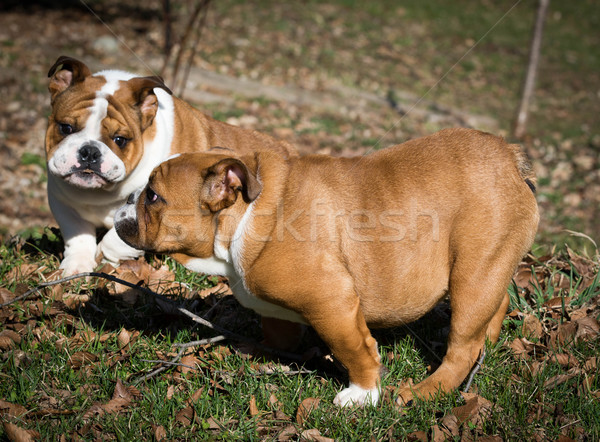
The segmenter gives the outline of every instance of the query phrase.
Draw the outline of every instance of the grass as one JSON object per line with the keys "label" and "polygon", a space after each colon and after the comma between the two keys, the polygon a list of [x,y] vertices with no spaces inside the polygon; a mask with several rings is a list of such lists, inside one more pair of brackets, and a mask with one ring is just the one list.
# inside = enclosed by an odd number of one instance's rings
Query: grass
{"label": "grass", "polygon": [[[0,332],[17,331],[21,342],[0,350],[0,399],[26,408],[26,413],[10,419],[0,402],[0,422],[14,422],[20,427],[37,431],[43,440],[54,439],[157,439],[161,427],[169,439],[203,439],[244,440],[275,439],[290,425],[293,439],[300,439],[303,431],[317,429],[322,436],[343,440],[399,440],[417,437],[418,430],[431,437],[436,427],[449,430],[449,420],[466,400],[458,393],[399,409],[388,399],[376,408],[342,410],[332,405],[333,396],[347,383],[344,372],[327,357],[327,348],[312,334],[298,351],[313,355],[301,368],[288,360],[268,361],[255,350],[231,340],[192,349],[184,362],[197,370],[176,366],[142,383],[134,382],[160,365],[150,361],[171,360],[176,352],[173,344],[214,336],[213,332],[179,316],[147,297],[138,296],[132,301],[101,283],[79,281],[37,298],[0,309]],[[520,89],[535,9],[533,2],[523,2],[499,24],[498,20],[516,1],[487,2],[477,9],[465,0],[455,2],[383,1],[365,4],[351,0],[285,5],[265,0],[260,8],[234,0],[214,3],[214,29],[206,29],[202,57],[212,64],[226,63],[233,75],[244,75],[253,70],[281,73],[276,82],[302,83],[303,75],[330,76],[344,84],[382,93],[401,89],[424,95],[446,73],[445,79],[431,90],[428,99],[497,117],[504,131],[510,126]],[[577,324],[571,315],[584,305],[586,316],[598,321],[598,260],[594,263],[592,284],[581,290],[584,274],[565,253],[554,253],[551,260],[529,263],[540,273],[535,286],[525,291],[510,287],[512,316],[507,316],[499,343],[489,346],[485,365],[475,377],[473,391],[494,404],[488,414],[478,413],[451,434],[455,439],[496,435],[504,439],[600,439],[600,381],[595,368],[584,368],[600,351],[598,336],[566,342],[554,341],[560,333],[568,335],[568,324]],[[577,109],[570,107],[581,81],[600,85],[598,39],[599,10],[592,0],[551,4],[531,132],[548,144],[572,137],[576,145],[588,146],[597,125],[597,100],[577,94]],[[408,378],[419,382],[444,354],[446,315],[434,314],[408,327],[376,332],[385,367],[384,386],[392,389]],[[18,294],[42,280],[41,274],[57,269],[61,245],[56,232],[31,228],[28,243],[19,238],[0,244],[0,288]],[[164,258],[147,257],[154,265],[165,263],[178,279],[189,287],[188,297],[169,295],[201,316],[212,311],[210,319],[233,331],[260,340],[259,317],[239,307],[230,296],[199,294],[221,281],[215,277],[193,274]],[[337,135],[339,124],[332,115],[308,116],[312,127],[299,134],[314,145],[316,136]],[[378,132],[366,137],[367,122],[352,122],[351,147],[371,146],[380,141]],[[120,410],[111,400],[119,381],[138,390]],[[242,73],[230,61],[240,51],[231,35],[247,38]],[[307,398],[320,398],[318,406],[300,422],[296,412]],[[218,109],[213,114],[217,119],[243,116],[249,109]],[[541,321],[543,333],[537,338],[524,329],[531,316]],[[559,245],[568,240],[581,251],[586,240],[553,235],[552,242]],[[527,337],[532,348],[520,356],[509,346]],[[422,131],[413,120],[402,120],[403,137]],[[573,229],[580,227],[567,208],[558,214]],[[576,362],[561,366],[551,355],[571,355]],[[459,64],[453,65],[498,22],[496,27]],[[89,299],[66,306],[67,295],[86,295]],[[574,370],[575,376],[552,387],[547,383]],[[39,156],[24,154],[22,164],[41,164]],[[103,415],[86,416],[94,404],[105,407]],[[273,102],[256,100],[272,114],[279,110]],[[562,204],[557,192],[546,192],[554,207]],[[546,305],[555,298],[564,300],[559,310]],[[132,343],[124,347],[118,338],[130,334]],[[6,428],[0,425],[0,441],[9,438]],[[567,286],[556,284],[559,276],[567,279]],[[251,7],[253,20],[244,18]],[[549,187],[549,176],[539,181]],[[272,405],[271,394],[280,402]],[[374,57],[378,50],[388,55]],[[2,43],[9,49],[15,42]],[[63,301],[49,301],[55,295]]]}
{"label": "grass", "polygon": [[[327,356],[329,350],[310,332],[300,351],[315,354],[300,367],[290,361],[265,359],[257,350],[231,340],[193,348],[182,362],[196,370],[175,366],[143,382],[135,382],[158,366],[156,360],[171,360],[176,351],[173,344],[211,337],[215,333],[167,310],[147,297],[138,296],[133,303],[96,281],[61,284],[63,301],[52,301],[48,289],[42,297],[0,308],[4,330],[17,330],[22,340],[11,348],[4,348],[0,360],[0,399],[23,406],[28,411],[17,418],[3,418],[40,435],[42,439],[57,439],[63,434],[72,437],[130,440],[155,438],[160,426],[169,439],[272,440],[287,429],[297,439],[305,430],[318,430],[322,436],[340,440],[397,440],[446,429],[447,420],[465,401],[458,392],[398,409],[391,399],[394,389],[405,379],[421,380],[441,361],[450,313],[446,305],[408,327],[375,332],[387,372],[382,385],[391,394],[377,408],[341,409],[331,404],[336,393],[347,383],[344,372]],[[572,369],[548,360],[542,366],[538,363],[547,355],[566,352],[574,357],[580,368],[600,351],[598,336],[550,350],[546,333],[537,340],[541,349],[536,356],[519,357],[509,348],[513,340],[523,338],[524,315],[535,314],[551,333],[582,305],[588,308],[589,316],[598,319],[600,286],[596,265],[572,256],[531,263],[539,276],[536,287],[525,294],[511,286],[511,310],[524,313],[507,317],[499,343],[489,346],[485,363],[475,378],[472,391],[494,404],[489,412],[477,414],[456,430],[455,436],[499,436],[505,439],[562,436],[600,438],[600,382],[593,372],[579,368],[577,376],[548,389],[547,381]],[[212,320],[233,331],[260,340],[259,317],[237,305],[231,296],[200,297],[200,292],[218,282],[218,278],[192,274],[167,259],[167,264],[190,289],[188,296],[170,296],[201,316],[213,308]],[[28,268],[55,269],[59,260],[49,250],[60,249],[60,238],[48,231],[27,241],[14,241],[0,246],[2,287],[16,294],[37,283],[40,274],[25,275]],[[136,395],[122,407],[114,407],[114,393],[118,381],[136,388]],[[300,422],[296,416],[301,403],[308,398],[319,398],[318,406]],[[560,295],[568,303],[559,318],[544,304]],[[69,307],[63,304],[66,293],[87,294],[90,300]],[[582,290],[581,285],[590,269],[596,272],[594,281]],[[570,280],[567,289],[554,285],[559,274]],[[104,414],[90,414],[93,405],[106,407]],[[119,337],[123,334],[132,336],[129,344],[124,346]],[[157,267],[165,258],[147,257]],[[26,276],[9,279],[20,271]],[[0,439],[8,433],[0,427]]]}

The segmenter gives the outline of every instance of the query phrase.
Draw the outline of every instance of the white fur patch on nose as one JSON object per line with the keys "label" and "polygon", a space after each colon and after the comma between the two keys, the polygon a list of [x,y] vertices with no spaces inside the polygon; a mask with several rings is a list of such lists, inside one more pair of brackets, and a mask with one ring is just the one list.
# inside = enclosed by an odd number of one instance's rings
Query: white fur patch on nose
{"label": "white fur patch on nose", "polygon": [[119,208],[115,213],[114,218],[114,222],[117,223],[122,222],[128,220],[132,220],[137,221],[137,213],[136,209],[139,196],[141,194],[141,190],[137,190],[133,196],[133,201],[130,202],[131,196],[128,198],[127,203]]}
{"label": "white fur patch on nose", "polygon": [[372,389],[364,389],[357,385],[352,383],[350,383],[349,387],[338,393],[334,399],[334,404],[342,407],[353,406],[362,406],[366,404],[376,406],[379,400],[380,394],[379,388],[376,387]]}

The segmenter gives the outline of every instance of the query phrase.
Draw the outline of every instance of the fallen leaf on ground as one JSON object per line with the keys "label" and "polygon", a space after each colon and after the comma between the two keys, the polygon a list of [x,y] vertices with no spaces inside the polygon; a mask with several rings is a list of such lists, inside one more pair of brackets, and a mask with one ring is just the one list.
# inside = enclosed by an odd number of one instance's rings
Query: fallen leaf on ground
{"label": "fallen leaf on ground", "polygon": [[16,424],[8,422],[4,422],[3,425],[4,430],[9,440],[13,442],[32,442],[40,438],[40,434],[36,431],[32,430],[28,430],[18,426]]}
{"label": "fallen leaf on ground", "polygon": [[250,400],[249,407],[249,411],[251,416],[255,416],[259,414],[259,412],[258,408],[256,404],[256,399],[254,395],[252,395]]}
{"label": "fallen leaf on ground", "polygon": [[303,400],[298,408],[296,415],[296,421],[299,426],[303,425],[306,419],[310,414],[313,411],[319,406],[320,399],[316,398],[310,398],[310,397]]}
{"label": "fallen leaf on ground", "polygon": [[268,401],[272,408],[275,408],[276,410],[280,410],[283,408],[282,404],[279,400],[275,395],[274,393],[271,393]]}
{"label": "fallen leaf on ground", "polygon": [[281,441],[288,441],[292,439],[293,437],[297,435],[297,431],[296,426],[292,425],[288,425],[278,434],[276,440]]}
{"label": "fallen leaf on ground", "polygon": [[80,351],[73,354],[69,359],[69,364],[72,368],[76,370],[81,368],[84,366],[97,361],[98,357],[90,352],[84,351]]}
{"label": "fallen leaf on ground", "polygon": [[19,334],[12,330],[7,329],[0,332],[0,349],[5,350],[12,348],[21,343],[21,338]]}
{"label": "fallen leaf on ground", "polygon": [[490,416],[490,412],[494,405],[492,402],[474,393],[469,393],[463,392],[462,395],[466,402],[463,406],[456,407],[451,411],[456,417],[459,426],[467,422],[478,427],[482,424],[484,420]]}
{"label": "fallen leaf on ground", "polygon": [[233,293],[228,285],[224,283],[220,282],[214,286],[209,288],[203,289],[198,292],[198,296],[203,299],[208,297],[213,294],[226,295],[232,295]]}
{"label": "fallen leaf on ground", "polygon": [[176,413],[176,415],[175,420],[183,425],[188,426],[192,424],[194,422],[195,418],[195,411],[193,407],[192,406],[188,406]]}
{"label": "fallen leaf on ground", "polygon": [[19,417],[27,413],[27,409],[21,405],[2,400],[0,400],[0,415],[11,417]]}
{"label": "fallen leaf on ground", "polygon": [[10,301],[15,298],[15,294],[7,289],[5,288],[0,288],[0,304],[3,304]]}
{"label": "fallen leaf on ground", "polygon": [[564,367],[569,367],[576,366],[579,362],[577,358],[571,354],[561,353],[553,353],[545,355],[545,360],[552,362],[558,363],[560,365]]}
{"label": "fallen leaf on ground", "polygon": [[166,439],[167,435],[165,428],[163,426],[159,426],[153,425],[154,435],[155,440],[158,442],[162,440]]}
{"label": "fallen leaf on ground", "polygon": [[300,436],[300,440],[312,441],[317,442],[334,442],[334,439],[322,436],[319,430],[317,429],[310,429],[302,432]]}
{"label": "fallen leaf on ground", "polygon": [[119,345],[119,349],[123,349],[130,343],[131,339],[131,333],[124,328],[122,328],[117,337],[118,345]]}
{"label": "fallen leaf on ground", "polygon": [[407,440],[410,441],[414,441],[427,442],[428,440],[428,436],[426,432],[424,431],[415,431],[413,432],[408,434],[407,436]]}
{"label": "fallen leaf on ground", "polygon": [[581,369],[574,367],[564,374],[560,374],[552,377],[548,379],[544,382],[544,388],[551,389],[573,378],[582,373]]}
{"label": "fallen leaf on ground", "polygon": [[177,366],[177,371],[182,374],[185,374],[191,371],[199,370],[201,362],[198,358],[193,355],[185,355],[180,361],[181,365]]}
{"label": "fallen leaf on ground", "polygon": [[101,416],[107,413],[110,414],[116,413],[131,405],[135,397],[140,395],[139,391],[134,387],[127,387],[123,385],[120,379],[118,379],[111,400],[104,404],[93,404],[83,416],[84,421],[88,420],[94,416]]}
{"label": "fallen leaf on ground", "polygon": [[597,337],[600,332],[600,327],[597,320],[590,316],[586,316],[576,321],[577,327],[577,331],[575,335],[575,340],[579,342],[582,341],[588,341]]}
{"label": "fallen leaf on ground", "polygon": [[525,314],[522,330],[524,336],[528,338],[534,338],[539,340],[543,336],[544,330],[541,322],[534,314]]}

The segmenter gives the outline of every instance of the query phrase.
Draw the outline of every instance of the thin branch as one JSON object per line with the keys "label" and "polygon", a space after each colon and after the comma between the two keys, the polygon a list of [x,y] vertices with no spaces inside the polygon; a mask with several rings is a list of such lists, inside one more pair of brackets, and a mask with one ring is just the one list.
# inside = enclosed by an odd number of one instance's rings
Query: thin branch
{"label": "thin branch", "polygon": [[[153,377],[169,368],[169,365],[162,365],[162,366],[143,376],[133,381],[131,385],[136,385]],[[170,364],[175,364],[183,355],[186,349],[182,348],[178,353],[172,360]],[[161,363],[166,363],[166,361],[161,361]]]}
{"label": "thin branch", "polygon": [[183,96],[184,92],[189,76],[194,59],[196,55],[202,34],[202,32],[205,26],[209,8],[210,2],[212,0],[204,0],[203,11],[199,24],[196,27],[196,33],[194,41],[190,48],[191,52],[188,58],[187,64],[184,72],[183,77],[180,83],[178,96]]}
{"label": "thin branch", "polygon": [[525,135],[528,116],[529,114],[529,105],[534,91],[539,61],[543,29],[547,10],[550,0],[539,0],[539,4],[530,51],[530,57],[527,70],[526,77],[523,89],[523,93],[517,116],[514,132],[515,138],[521,138]]}
{"label": "thin branch", "polygon": [[486,354],[485,347],[482,352],[481,356],[474,367],[471,371],[468,378],[464,389],[463,392],[468,392],[470,388],[474,378],[475,374],[481,369]]}
{"label": "thin branch", "polygon": [[194,370],[199,370],[198,367],[195,367],[187,364],[175,362],[174,361],[154,360],[140,359],[141,362],[160,364],[170,366],[175,366],[188,368]]}
{"label": "thin branch", "polygon": [[222,335],[221,335],[214,337],[186,343],[174,343],[173,346],[177,348],[181,348],[186,349],[191,347],[200,346],[211,344],[217,342],[219,342],[226,339],[226,337]]}

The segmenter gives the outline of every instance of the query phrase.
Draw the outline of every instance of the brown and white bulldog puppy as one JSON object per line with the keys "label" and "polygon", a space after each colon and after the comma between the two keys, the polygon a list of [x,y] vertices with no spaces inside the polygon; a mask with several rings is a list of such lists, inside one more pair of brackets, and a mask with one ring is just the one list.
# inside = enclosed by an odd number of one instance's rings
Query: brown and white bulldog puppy
{"label": "brown and white bulldog puppy", "polygon": [[[173,154],[190,151],[205,151],[216,145],[226,145],[236,154],[265,148],[279,152],[285,156],[294,154],[294,149],[289,145],[257,132],[236,127],[212,119],[173,96],[160,77],[140,77],[130,73],[116,70],[106,70],[93,75],[85,63],[62,55],[50,69],[48,76],[52,108],[45,141],[48,170],[48,197],[51,210],[59,225],[65,241],[64,258],[60,266],[67,275],[94,270],[99,256],[112,263],[138,256],[143,252],[125,245],[116,234],[113,227],[113,216],[116,209],[124,204],[129,194],[145,185],[151,171],[161,162]],[[108,232],[97,246],[96,231],[100,227],[108,228]]]}
{"label": "brown and white bulldog puppy", "polygon": [[453,390],[461,384],[484,349],[485,340],[497,341],[509,301],[507,289],[517,264],[533,243],[539,217],[534,192],[535,178],[523,153],[499,137],[472,130],[452,128],[359,158],[339,158],[317,155],[289,159],[263,152],[235,158],[220,154],[184,154],[161,164],[152,172],[147,187],[114,215],[117,233],[132,247],[170,254],[192,270],[228,276],[239,303],[265,316],[311,325],[348,370],[350,385],[335,396],[338,405],[377,403],[380,393],[380,355],[368,327],[396,327],[420,318],[448,294],[452,312],[447,352],[439,369],[416,386],[399,391],[401,404],[416,396],[426,398]]}

